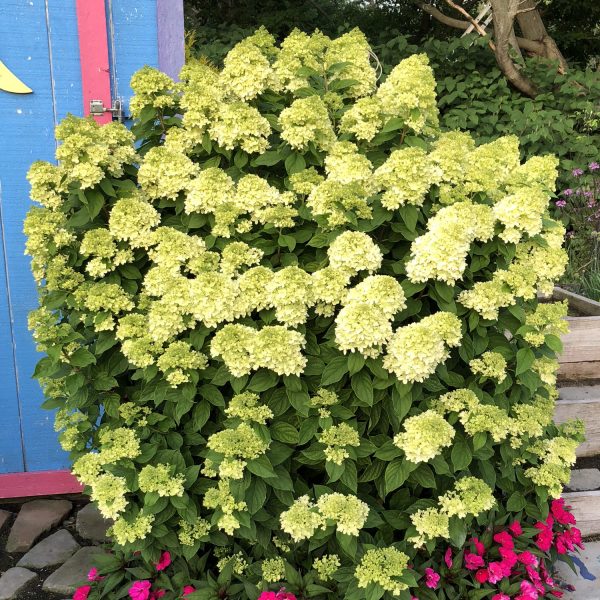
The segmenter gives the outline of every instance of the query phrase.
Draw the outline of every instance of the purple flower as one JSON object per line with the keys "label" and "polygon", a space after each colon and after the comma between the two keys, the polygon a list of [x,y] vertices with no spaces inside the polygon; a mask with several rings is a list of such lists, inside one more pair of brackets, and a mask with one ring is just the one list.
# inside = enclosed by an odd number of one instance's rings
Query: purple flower
{"label": "purple flower", "polygon": [[600,169],[600,164],[597,162],[593,162],[588,165],[590,171],[595,171]]}
{"label": "purple flower", "polygon": [[573,195],[574,191],[572,190],[574,189],[568,188],[562,192],[562,195],[566,196],[570,196]]}
{"label": "purple flower", "polygon": [[587,206],[590,208],[592,208],[594,207],[596,203],[595,200],[592,199],[587,202]]}
{"label": "purple flower", "polygon": [[564,207],[567,204],[565,200],[559,200],[555,202],[555,205],[560,208]]}
{"label": "purple flower", "polygon": [[582,175],[583,173],[583,169],[579,168],[576,168],[572,170],[572,174],[574,177],[578,177]]}

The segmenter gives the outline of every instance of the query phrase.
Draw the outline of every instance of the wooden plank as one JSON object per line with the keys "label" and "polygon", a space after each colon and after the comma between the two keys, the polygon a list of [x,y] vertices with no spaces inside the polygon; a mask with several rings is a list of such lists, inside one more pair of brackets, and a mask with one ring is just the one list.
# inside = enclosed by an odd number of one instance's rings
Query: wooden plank
{"label": "wooden plank", "polygon": [[580,419],[584,421],[586,430],[586,441],[577,449],[577,456],[581,457],[594,456],[600,453],[600,386],[582,386],[578,387],[559,388],[560,398],[556,404],[554,419],[558,424],[573,419]]}
{"label": "wooden plank", "polygon": [[574,492],[562,494],[566,504],[572,507],[572,511],[577,521],[577,526],[581,531],[583,536],[600,535],[600,491],[587,491],[585,492]]}
{"label": "wooden plank", "polygon": [[[29,189],[25,174],[33,160],[53,160],[55,147],[53,133],[55,123],[45,3],[26,0],[3,0],[0,24],[0,54],[14,72],[33,89],[33,93],[25,95],[0,93],[0,113],[2,117],[4,144],[0,164],[5,252],[8,281],[9,304],[12,316],[13,348],[16,366],[16,376],[25,451],[24,468],[30,470],[51,470],[65,468],[68,463],[67,456],[60,448],[54,431],[52,414],[40,408],[43,398],[37,381],[30,379],[36,363],[41,356],[36,353],[35,346],[27,326],[27,313],[37,306],[37,296],[29,265],[29,257],[24,255],[23,219],[30,205],[28,201]],[[2,418],[0,422],[0,437],[14,435],[14,424]],[[10,381],[0,394],[9,394]]]}
{"label": "wooden plank", "polygon": [[563,346],[563,351],[560,357],[560,363],[574,363],[600,361],[600,317],[590,316],[588,317],[570,317],[567,319],[569,323],[569,332],[562,336]]}
{"label": "wooden plank", "polygon": [[156,0],[138,0],[134,3],[129,0],[108,0],[109,26],[109,51],[111,58],[111,69],[113,80],[113,94],[123,99],[125,113],[128,114],[128,104],[133,93],[129,84],[132,75],[144,65],[158,67],[157,28],[157,11]]}
{"label": "wooden plank", "polygon": [[[112,105],[110,78],[108,45],[105,0],[76,0],[78,34],[79,40],[82,89],[83,111],[85,115],[89,114],[90,100],[101,100],[104,106],[108,108]],[[112,113],[108,113],[94,117],[97,122],[102,123],[112,122]]]}
{"label": "wooden plank", "polygon": [[558,373],[558,381],[579,381],[596,380],[600,379],[600,362],[582,362],[578,363],[561,363]]}
{"label": "wooden plank", "polygon": [[83,492],[83,487],[69,471],[63,470],[58,470],[54,471],[49,471],[22,473],[16,473],[0,475],[0,499],[24,498],[29,497],[63,494],[74,494]]}
{"label": "wooden plank", "polygon": [[595,301],[565,289],[555,286],[553,293],[553,299],[558,300],[567,300],[570,307],[585,315],[592,316],[600,316],[600,302]]}
{"label": "wooden plank", "polygon": [[157,11],[158,61],[160,70],[164,72],[177,81],[179,73],[185,62],[184,19],[183,0],[157,0]]}

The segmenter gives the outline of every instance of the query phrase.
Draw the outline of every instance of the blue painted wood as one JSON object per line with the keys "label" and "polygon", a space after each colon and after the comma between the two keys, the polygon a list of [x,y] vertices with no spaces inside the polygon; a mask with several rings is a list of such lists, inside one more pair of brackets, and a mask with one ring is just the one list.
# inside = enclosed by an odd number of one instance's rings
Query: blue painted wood
{"label": "blue painted wood", "polygon": [[[54,127],[67,113],[83,114],[80,61],[75,0],[0,0],[0,59],[34,91],[29,95],[15,95],[0,91],[0,110],[3,139],[11,141],[3,146],[0,166],[0,390],[0,473],[53,470],[68,468],[68,457],[60,448],[53,427],[53,414],[40,408],[43,398],[37,382],[30,378],[39,357],[27,326],[27,313],[37,306],[37,294],[24,249],[23,220],[30,205],[26,173],[33,160],[53,161],[55,148]],[[145,64],[158,66],[157,12],[156,0],[105,0],[108,14],[113,94],[128,102],[132,94],[129,83],[132,74]]]}
{"label": "blue painted wood", "polygon": [[76,9],[75,0],[62,1],[46,0],[49,35],[49,42],[51,62],[51,69],[55,99],[55,116],[58,123],[69,113],[79,115],[83,114],[81,75]]}
{"label": "blue painted wood", "polygon": [[15,363],[13,353],[12,326],[8,302],[7,277],[6,263],[4,259],[4,240],[2,223],[2,190],[0,186],[0,383],[0,413],[2,417],[0,421],[0,473],[4,473],[23,470],[24,468],[20,420],[15,373]]}
{"label": "blue painted wood", "polygon": [[129,84],[132,75],[144,65],[158,67],[157,17],[156,0],[108,0],[107,5],[109,29],[109,53],[111,57],[111,61],[113,92],[115,96],[123,98],[126,109],[133,93]]}
{"label": "blue painted wood", "polygon": [[[58,469],[67,466],[66,457],[60,448],[53,430],[53,415],[39,407],[44,399],[37,382],[30,378],[39,357],[27,326],[27,315],[37,304],[35,285],[29,270],[29,258],[24,255],[25,238],[22,232],[22,223],[30,204],[28,199],[29,187],[25,177],[30,164],[35,160],[52,160],[54,153],[54,115],[45,2],[41,0],[3,0],[0,24],[0,55],[10,69],[33,89],[34,93],[27,95],[17,95],[0,92],[0,110],[3,139],[9,140],[0,165],[0,181],[2,185],[3,223],[10,309],[12,316],[12,337],[16,368],[17,400],[20,406],[21,422],[24,444],[24,466],[26,470]],[[6,428],[5,420],[0,418],[0,427]],[[23,467],[14,464],[15,471]]]}

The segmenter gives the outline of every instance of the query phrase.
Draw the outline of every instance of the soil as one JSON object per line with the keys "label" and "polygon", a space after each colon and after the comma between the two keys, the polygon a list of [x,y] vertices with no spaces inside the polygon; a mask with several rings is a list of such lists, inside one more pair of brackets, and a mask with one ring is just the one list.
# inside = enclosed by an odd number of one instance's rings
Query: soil
{"label": "soil", "polygon": [[[66,595],[50,593],[42,590],[43,583],[48,576],[59,567],[50,568],[35,571],[38,575],[38,579],[19,594],[15,600],[63,600]],[[81,546],[90,545],[89,541],[84,540],[78,536],[75,526],[75,515],[88,501],[81,496],[67,495],[63,496],[52,496],[53,499],[67,499],[73,503],[73,511],[61,525],[43,535],[38,541],[61,528],[69,531]],[[5,525],[0,534],[0,575],[15,565],[25,553],[18,553],[10,554],[4,550],[14,518]],[[0,508],[14,513],[15,517],[24,500],[10,500],[0,504]]]}

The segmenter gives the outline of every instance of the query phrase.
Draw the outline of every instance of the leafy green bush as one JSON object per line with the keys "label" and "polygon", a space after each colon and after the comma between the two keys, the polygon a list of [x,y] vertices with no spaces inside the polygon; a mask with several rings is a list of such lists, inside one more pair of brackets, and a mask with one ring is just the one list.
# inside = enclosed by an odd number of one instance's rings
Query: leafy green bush
{"label": "leafy green bush", "polygon": [[557,557],[581,542],[571,516],[558,500],[582,433],[580,424],[554,425],[555,376],[565,305],[538,305],[535,292],[548,289],[565,268],[564,229],[547,211],[557,172],[554,157],[534,157],[520,165],[518,139],[510,136],[478,146],[466,132],[439,132],[433,73],[424,54],[404,59],[378,87],[366,39],[356,30],[336,39],[294,32],[278,47],[263,29],[233,48],[220,71],[198,61],[185,66],[180,84],[147,67],[133,77],[134,135],[118,124],[103,126],[70,116],[58,128],[60,166],[38,163],[31,168],[32,197],[44,206],[31,209],[25,225],[42,307],[31,314],[31,327],[44,357],[36,369],[66,449],[72,452],[75,473],[112,525],[113,552],[102,559],[78,598],[188,598],[275,599],[484,598],[555,590],[547,569]]}

